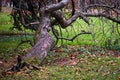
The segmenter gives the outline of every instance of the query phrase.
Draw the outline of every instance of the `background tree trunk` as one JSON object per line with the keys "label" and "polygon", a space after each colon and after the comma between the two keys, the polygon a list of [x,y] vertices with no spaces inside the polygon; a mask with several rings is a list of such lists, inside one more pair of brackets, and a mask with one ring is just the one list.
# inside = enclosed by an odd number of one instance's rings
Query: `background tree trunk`
{"label": "background tree trunk", "polygon": [[84,0],[80,0],[80,4],[78,5],[80,5],[80,9],[82,12],[86,12],[86,8],[85,10],[86,5],[86,1]]}
{"label": "background tree trunk", "polygon": [[2,0],[0,0],[0,13],[2,10]]}

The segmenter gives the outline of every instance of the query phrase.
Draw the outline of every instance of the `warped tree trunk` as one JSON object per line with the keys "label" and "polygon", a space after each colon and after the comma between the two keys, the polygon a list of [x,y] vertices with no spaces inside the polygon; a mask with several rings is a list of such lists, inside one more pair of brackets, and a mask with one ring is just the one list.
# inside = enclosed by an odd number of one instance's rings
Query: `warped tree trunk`
{"label": "warped tree trunk", "polygon": [[51,21],[51,17],[54,17],[58,22],[59,23],[60,23],[62,28],[66,28],[68,26],[77,19],[80,15],[79,11],[74,14],[70,19],[66,20],[64,19],[63,14],[58,10],[61,9],[68,4],[69,0],[61,0],[60,2],[56,4],[51,4],[53,3],[48,4],[48,6],[40,8],[39,12],[40,14],[40,22],[39,20],[40,24],[39,27],[37,31],[38,36],[39,35],[37,39],[36,38],[36,42],[34,46],[29,52],[30,53],[28,53],[26,58],[29,58],[35,56],[35,57],[39,57],[41,61],[40,60],[40,64],[41,66],[44,59],[47,55],[47,54],[49,51],[51,46],[54,41],[52,37],[49,33],[49,29],[53,27],[50,26],[52,26]]}
{"label": "warped tree trunk", "polygon": [[57,4],[50,3],[49,5],[49,2],[47,7],[44,7],[46,6],[41,7],[39,11],[40,15],[40,22],[39,20],[40,24],[38,28],[37,33],[39,35],[37,39],[35,44],[31,50],[30,50],[25,58],[35,57],[39,57],[40,59],[40,65],[42,65],[43,61],[47,55],[47,54],[49,51],[51,46],[54,41],[52,37],[49,33],[49,29],[50,29],[52,25],[51,24],[51,13],[58,10],[62,8],[66,5],[68,5],[66,4],[70,1],[68,0],[62,0]]}
{"label": "warped tree trunk", "polygon": [[28,53],[26,58],[29,58],[34,56],[35,57],[39,57],[40,59],[40,64],[41,66],[44,59],[47,55],[47,53],[48,53],[53,42],[54,41],[52,37],[49,33],[50,23],[50,18],[49,14],[45,14],[43,11],[42,17],[40,21],[41,22],[37,31],[38,36],[39,35],[37,40],[34,46],[29,52],[30,53]]}

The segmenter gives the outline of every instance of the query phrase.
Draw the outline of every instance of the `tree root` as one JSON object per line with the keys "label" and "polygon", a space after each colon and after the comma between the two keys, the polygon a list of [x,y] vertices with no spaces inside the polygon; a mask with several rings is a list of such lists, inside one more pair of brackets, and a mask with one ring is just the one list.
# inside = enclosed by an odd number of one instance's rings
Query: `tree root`
{"label": "tree root", "polygon": [[22,59],[20,55],[18,55],[17,60],[17,64],[12,66],[12,67],[9,68],[2,72],[2,75],[4,75],[8,73],[9,71],[14,72],[18,72],[25,67],[28,67],[26,68],[31,69],[30,67],[32,67],[32,71],[33,70],[40,70],[40,68],[39,67],[34,65],[30,65],[30,64],[26,62],[22,62]]}

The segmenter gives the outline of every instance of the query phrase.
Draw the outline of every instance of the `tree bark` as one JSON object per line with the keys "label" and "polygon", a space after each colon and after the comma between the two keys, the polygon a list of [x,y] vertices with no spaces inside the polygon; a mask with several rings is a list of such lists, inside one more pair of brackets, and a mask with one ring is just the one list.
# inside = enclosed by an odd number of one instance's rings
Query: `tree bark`
{"label": "tree bark", "polygon": [[47,54],[49,51],[51,46],[54,41],[52,37],[49,33],[49,28],[51,24],[50,19],[50,15],[44,12],[44,10],[40,13],[42,13],[42,18],[41,18],[39,27],[37,31],[38,38],[35,40],[37,40],[34,46],[29,52],[30,53],[28,53],[26,58],[29,58],[34,56],[35,57],[39,57],[40,59],[40,64],[41,66],[44,59],[47,55]]}

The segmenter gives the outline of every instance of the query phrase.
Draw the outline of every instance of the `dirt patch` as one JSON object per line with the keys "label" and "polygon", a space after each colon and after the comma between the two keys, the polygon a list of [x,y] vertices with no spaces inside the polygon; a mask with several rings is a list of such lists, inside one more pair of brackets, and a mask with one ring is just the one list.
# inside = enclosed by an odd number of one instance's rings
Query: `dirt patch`
{"label": "dirt patch", "polygon": [[4,59],[0,59],[0,77],[1,77],[3,72],[13,66],[14,66],[15,62],[16,64],[16,58],[18,57],[14,56],[16,57],[12,57],[8,60],[7,60],[3,58]]}

